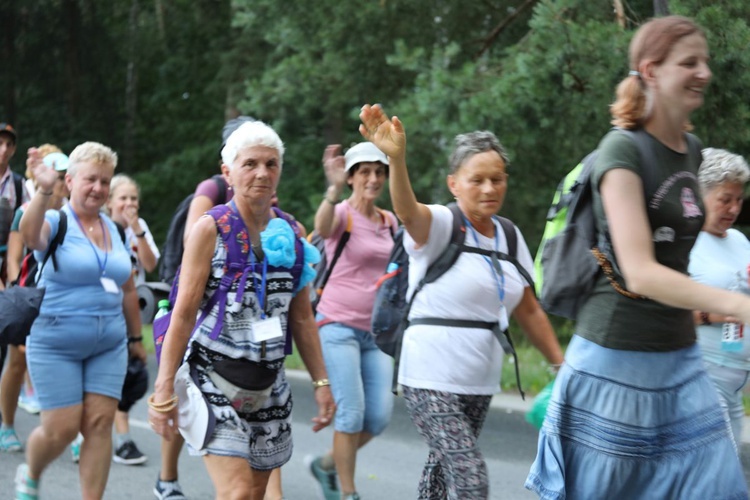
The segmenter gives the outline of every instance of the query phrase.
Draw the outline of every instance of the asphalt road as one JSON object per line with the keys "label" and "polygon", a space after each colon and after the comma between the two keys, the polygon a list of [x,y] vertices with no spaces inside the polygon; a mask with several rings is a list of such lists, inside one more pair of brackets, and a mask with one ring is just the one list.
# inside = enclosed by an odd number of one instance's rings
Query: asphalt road
{"label": "asphalt road", "polygon": [[[356,483],[362,499],[395,500],[415,498],[417,485],[422,465],[427,455],[427,449],[409,419],[402,398],[397,398],[392,423],[384,434],[367,445],[358,456]],[[524,419],[523,410],[525,406],[519,399],[511,395],[495,398],[481,437],[481,447],[488,465],[491,483],[491,499],[530,499],[535,497],[523,488],[523,482],[535,455],[537,433]],[[332,431],[327,429],[316,434],[311,431],[310,420],[314,414],[314,403],[307,373],[292,371],[289,375],[295,403],[293,429],[294,455],[282,472],[285,499],[290,500],[305,500],[318,498],[317,484],[309,473],[304,461],[305,456],[322,453],[331,444]],[[146,425],[146,404],[143,400],[131,410],[131,433],[140,448],[150,459],[142,466],[126,466],[113,463],[104,498],[114,500],[154,498],[152,490],[159,468],[159,438]],[[45,500],[71,500],[81,498],[77,468],[67,451],[46,470],[41,483],[41,497]],[[180,482],[186,495],[192,500],[214,498],[213,487],[200,458],[190,456],[184,449],[180,464]],[[24,460],[22,453],[0,453],[0,499],[12,499],[13,479],[16,467]],[[23,441],[38,423],[39,418],[19,409],[15,426]],[[743,461],[746,477],[750,477],[750,446],[743,444]]]}

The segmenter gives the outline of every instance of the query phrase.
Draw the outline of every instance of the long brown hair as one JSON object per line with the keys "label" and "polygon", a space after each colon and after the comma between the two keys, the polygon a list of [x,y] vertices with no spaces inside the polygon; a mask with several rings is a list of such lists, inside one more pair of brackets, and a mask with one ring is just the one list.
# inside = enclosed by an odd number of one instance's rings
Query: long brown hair
{"label": "long brown hair", "polygon": [[[638,72],[642,63],[646,61],[661,64],[668,56],[673,46],[683,38],[697,33],[705,37],[704,33],[698,25],[690,19],[682,16],[667,16],[651,20],[640,27],[631,41],[629,51],[629,68],[631,73],[618,84],[616,92],[616,99],[609,109],[613,119],[611,123],[615,126],[630,129],[642,126],[648,112],[647,105],[647,96],[645,86]],[[686,128],[692,128],[688,122]]]}

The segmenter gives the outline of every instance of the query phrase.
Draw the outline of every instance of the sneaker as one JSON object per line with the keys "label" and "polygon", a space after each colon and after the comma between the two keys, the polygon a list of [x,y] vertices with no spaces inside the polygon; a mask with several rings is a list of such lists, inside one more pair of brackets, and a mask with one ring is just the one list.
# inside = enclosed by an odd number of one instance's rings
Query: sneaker
{"label": "sneaker", "polygon": [[18,399],[18,407],[23,409],[30,414],[35,415],[40,413],[40,406],[38,398],[35,392],[28,393],[25,389],[22,389]]}
{"label": "sneaker", "polygon": [[345,500],[361,500],[360,496],[356,492],[345,496],[344,499]]}
{"label": "sneaker", "polygon": [[114,462],[127,465],[137,465],[142,464],[147,461],[147,457],[140,451],[132,440],[128,440],[118,447],[113,456]]}
{"label": "sneaker", "polygon": [[157,480],[153,492],[158,500],[187,500],[187,497],[183,494],[180,486],[177,480],[171,481],[166,481],[160,480],[157,476]]}
{"label": "sneaker", "polygon": [[321,498],[325,500],[340,500],[341,497],[338,482],[337,474],[335,470],[325,470],[321,465],[322,457],[309,457],[305,460],[308,465],[311,473],[320,485]]}
{"label": "sneaker", "polygon": [[18,466],[15,478],[15,500],[38,500],[38,481],[32,480],[28,474],[28,467],[25,463]]}
{"label": "sneaker", "polygon": [[73,463],[79,463],[80,459],[80,455],[81,447],[83,441],[83,437],[79,434],[74,441],[70,444],[71,456]]}
{"label": "sneaker", "polygon": [[19,452],[23,450],[22,445],[14,429],[12,428],[2,428],[0,431],[0,451],[11,452]]}

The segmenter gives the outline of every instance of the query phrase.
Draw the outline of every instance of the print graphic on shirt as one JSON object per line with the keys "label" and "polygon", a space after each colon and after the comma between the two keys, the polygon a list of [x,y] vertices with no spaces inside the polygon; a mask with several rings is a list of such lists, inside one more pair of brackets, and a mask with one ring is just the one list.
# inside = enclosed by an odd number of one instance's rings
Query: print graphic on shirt
{"label": "print graphic on shirt", "polygon": [[703,215],[701,210],[698,206],[696,202],[696,198],[695,194],[693,190],[687,187],[683,187],[681,191],[680,198],[683,208],[683,216],[686,218],[695,218],[700,217]]}
{"label": "print graphic on shirt", "polygon": [[653,242],[674,242],[675,238],[675,230],[672,228],[663,226],[656,229],[653,234]]}
{"label": "print graphic on shirt", "polygon": [[685,179],[689,181],[697,187],[698,183],[696,175],[691,172],[681,171],[669,176],[660,186],[654,194],[649,203],[649,208],[657,211],[670,189],[679,181]]}

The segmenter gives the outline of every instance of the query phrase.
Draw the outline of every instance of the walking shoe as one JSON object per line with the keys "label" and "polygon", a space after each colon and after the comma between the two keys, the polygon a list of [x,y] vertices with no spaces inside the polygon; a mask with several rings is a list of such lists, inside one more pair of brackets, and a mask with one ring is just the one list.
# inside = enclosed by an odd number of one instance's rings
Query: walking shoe
{"label": "walking shoe", "polygon": [[79,463],[80,459],[80,455],[81,447],[83,441],[83,437],[79,434],[74,441],[70,444],[71,456],[73,463]]}
{"label": "walking shoe", "polygon": [[38,500],[38,482],[30,478],[28,474],[28,467],[25,463],[19,465],[16,472],[15,481],[15,500]]}
{"label": "walking shoe", "polygon": [[132,440],[128,440],[118,447],[113,456],[114,462],[127,465],[137,465],[142,464],[147,461],[147,457],[140,451]]}
{"label": "walking shoe", "polygon": [[183,494],[180,486],[177,480],[171,481],[161,481],[158,476],[153,492],[158,500],[187,500],[187,497]]}
{"label": "walking shoe", "polygon": [[338,478],[335,469],[329,470],[324,469],[321,465],[322,457],[306,457],[305,461],[309,467],[311,473],[318,483],[320,487],[321,497],[325,500],[341,500],[340,491],[338,485]]}
{"label": "walking shoe", "polygon": [[20,452],[23,448],[21,443],[14,429],[12,428],[0,428],[0,451],[11,452]]}
{"label": "walking shoe", "polygon": [[35,392],[31,391],[27,391],[23,387],[18,398],[18,407],[23,409],[30,414],[35,415],[40,413],[40,404]]}

